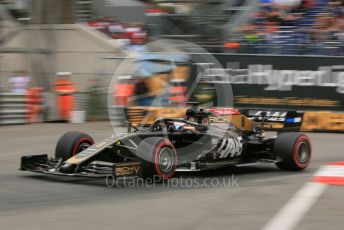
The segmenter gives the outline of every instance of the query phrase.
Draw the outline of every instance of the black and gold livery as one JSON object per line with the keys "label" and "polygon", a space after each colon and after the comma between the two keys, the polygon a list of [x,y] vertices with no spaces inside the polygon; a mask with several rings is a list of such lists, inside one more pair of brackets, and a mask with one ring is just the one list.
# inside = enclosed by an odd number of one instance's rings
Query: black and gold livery
{"label": "black and gold livery", "polygon": [[[66,134],[57,142],[55,158],[50,158],[46,155],[23,156],[21,160],[21,170],[48,174],[69,176],[98,177],[114,176],[116,178],[133,178],[142,177],[146,178],[157,176],[163,179],[170,179],[176,171],[197,171],[209,169],[214,169],[229,165],[235,166],[261,162],[272,163],[285,170],[304,170],[308,165],[311,158],[311,146],[309,138],[304,134],[296,132],[283,133],[276,137],[266,138],[264,132],[264,118],[255,121],[244,116],[238,110],[225,108],[204,109],[194,105],[190,108],[174,110],[173,114],[180,114],[179,118],[170,117],[167,112],[152,110],[153,114],[145,122],[141,119],[136,122],[133,118],[129,118],[128,132],[121,136],[109,138],[95,144],[89,135],[77,132],[70,132]],[[165,118],[156,118],[161,116],[165,114]],[[135,113],[139,114],[139,107]]]}

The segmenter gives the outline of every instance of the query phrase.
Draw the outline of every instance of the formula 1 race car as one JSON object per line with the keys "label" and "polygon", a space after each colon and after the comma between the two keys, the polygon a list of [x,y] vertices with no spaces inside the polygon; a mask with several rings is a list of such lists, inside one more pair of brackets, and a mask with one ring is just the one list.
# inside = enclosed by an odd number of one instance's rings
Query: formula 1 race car
{"label": "formula 1 race car", "polygon": [[138,177],[149,178],[157,176],[164,180],[171,178],[178,171],[196,171],[219,168],[227,165],[238,166],[263,162],[276,164],[280,169],[298,171],[303,170],[309,165],[311,157],[311,144],[309,138],[304,134],[296,132],[281,133],[276,137],[266,138],[263,128],[264,117],[257,123],[241,114],[238,110],[225,108],[203,109],[194,104],[190,109],[184,109],[184,118],[156,118],[150,125],[140,126],[130,123],[128,127],[128,132],[118,137],[112,137],[95,144],[89,135],[78,132],[68,132],[61,137],[56,146],[55,156],[52,160],[45,155],[22,156],[20,169],[40,173],[58,175],[92,177],[100,177],[113,176],[117,178],[134,178]]}

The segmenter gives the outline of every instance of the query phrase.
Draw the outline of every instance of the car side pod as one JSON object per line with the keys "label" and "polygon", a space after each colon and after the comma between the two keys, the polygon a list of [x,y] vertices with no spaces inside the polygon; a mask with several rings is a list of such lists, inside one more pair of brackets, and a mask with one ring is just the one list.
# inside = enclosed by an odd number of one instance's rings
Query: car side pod
{"label": "car side pod", "polygon": [[42,154],[44,155],[33,155],[25,156],[21,157],[21,159],[20,170],[24,171],[31,170],[38,170],[39,166],[37,165],[43,164],[47,164],[49,160],[47,154]]}

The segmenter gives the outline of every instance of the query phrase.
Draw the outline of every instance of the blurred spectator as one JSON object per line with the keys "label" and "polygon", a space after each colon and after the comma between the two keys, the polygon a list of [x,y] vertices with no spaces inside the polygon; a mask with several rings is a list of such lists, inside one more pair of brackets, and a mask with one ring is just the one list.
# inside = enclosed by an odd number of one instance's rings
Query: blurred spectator
{"label": "blurred spectator", "polygon": [[111,23],[108,27],[108,30],[111,35],[111,36],[113,39],[117,39],[121,38],[122,33],[123,35],[124,29],[124,28],[121,23],[115,22]]}
{"label": "blurred spectator", "polygon": [[131,50],[131,46],[135,46],[134,49],[141,50],[141,47],[136,47],[144,45],[147,41],[147,31],[142,23],[122,23],[118,21],[112,17],[104,17],[106,18],[95,19],[89,22],[88,25],[104,33],[110,37],[117,40],[119,45],[124,46],[128,46]]}
{"label": "blurred spectator", "polygon": [[129,101],[132,96],[134,96],[134,89],[135,87],[134,82],[135,80],[132,81],[124,82],[116,84],[115,84],[114,88],[114,92],[115,104],[119,106],[127,106],[129,105]]}
{"label": "blurred spectator", "polygon": [[104,33],[107,33],[107,30],[110,23],[108,19],[106,18],[101,18],[99,19],[95,19],[89,22],[88,21],[88,25]]}
{"label": "blurred spectator", "polygon": [[30,78],[25,71],[20,71],[16,73],[16,75],[9,78],[10,90],[11,93],[20,94],[24,94],[28,91],[27,90],[30,80]]}
{"label": "blurred spectator", "polygon": [[27,111],[28,109],[27,116],[27,120],[29,123],[33,123],[42,122],[44,119],[45,118],[41,116],[43,115],[45,111],[43,110],[45,109],[43,105],[42,90],[44,90],[40,87],[33,87],[29,89],[28,88],[27,97]]}
{"label": "blurred spectator", "polygon": [[72,73],[68,72],[57,72],[57,77],[54,83],[54,90],[57,94],[57,105],[59,113],[61,119],[67,121],[70,119],[72,111],[74,110],[75,104],[75,97],[74,93],[76,92],[76,88],[74,83],[70,80],[71,74]]}

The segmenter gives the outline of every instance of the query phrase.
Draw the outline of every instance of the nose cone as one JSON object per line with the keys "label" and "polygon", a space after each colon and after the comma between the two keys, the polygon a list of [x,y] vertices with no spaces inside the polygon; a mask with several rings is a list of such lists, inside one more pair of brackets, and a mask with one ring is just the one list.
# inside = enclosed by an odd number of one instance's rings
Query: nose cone
{"label": "nose cone", "polygon": [[75,173],[75,168],[76,170],[77,165],[73,164],[71,164],[65,163],[67,164],[63,164],[60,168],[59,166],[59,172],[64,173]]}

